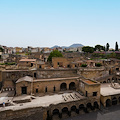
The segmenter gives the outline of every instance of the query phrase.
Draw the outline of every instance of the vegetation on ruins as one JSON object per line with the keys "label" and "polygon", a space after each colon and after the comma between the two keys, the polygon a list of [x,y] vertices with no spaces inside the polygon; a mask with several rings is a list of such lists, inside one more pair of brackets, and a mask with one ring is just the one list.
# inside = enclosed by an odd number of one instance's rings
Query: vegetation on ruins
{"label": "vegetation on ruins", "polygon": [[62,53],[57,50],[55,50],[51,52],[48,58],[48,61],[52,62],[50,61],[52,61],[52,57],[63,57]]}
{"label": "vegetation on ruins", "polygon": [[81,67],[87,67],[87,64],[82,64]]}
{"label": "vegetation on ruins", "polygon": [[84,46],[83,48],[82,46],[82,51],[88,53],[93,53],[94,52],[94,48],[89,46]]}
{"label": "vegetation on ruins", "polygon": [[95,66],[98,67],[102,66],[102,64],[100,63],[96,63]]}
{"label": "vegetation on ruins", "polygon": [[105,51],[105,47],[101,45],[96,45],[95,47],[95,51],[101,51],[101,50]]}
{"label": "vegetation on ruins", "polygon": [[115,47],[115,51],[119,51],[118,48],[118,43],[116,41]]}
{"label": "vegetation on ruins", "polygon": [[0,52],[3,52],[4,50],[1,46],[0,48]]}
{"label": "vegetation on ruins", "polygon": [[15,65],[17,63],[13,62],[10,63],[8,62],[4,63],[0,63],[0,65]]}
{"label": "vegetation on ruins", "polygon": [[106,45],[106,51],[108,51],[110,46],[108,42]]}

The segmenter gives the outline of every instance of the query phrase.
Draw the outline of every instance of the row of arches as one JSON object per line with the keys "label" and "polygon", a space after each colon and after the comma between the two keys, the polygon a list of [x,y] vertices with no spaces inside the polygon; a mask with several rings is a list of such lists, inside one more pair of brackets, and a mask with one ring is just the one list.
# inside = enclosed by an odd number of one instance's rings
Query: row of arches
{"label": "row of arches", "polygon": [[106,107],[108,107],[112,105],[118,105],[116,104],[120,103],[120,96],[118,99],[115,97],[114,96],[111,100],[109,99],[106,100]]}
{"label": "row of arches", "polygon": [[[64,91],[67,90],[67,84],[64,82],[65,83],[61,83],[60,86],[60,91]],[[76,87],[75,82],[71,82],[69,85],[69,88],[68,89],[71,90],[76,90]],[[45,88],[45,93],[47,93],[49,91],[47,85]],[[56,86],[54,86],[53,89],[54,93],[56,90]],[[36,93],[38,93],[38,89],[36,89]]]}
{"label": "row of arches", "polygon": [[61,110],[57,109],[57,108],[52,111],[52,118],[55,117],[63,118],[61,117],[66,115],[67,116],[71,116],[71,114],[75,114],[73,113],[78,114],[82,112],[88,113],[89,111],[94,110],[99,108],[99,105],[97,101],[96,100],[93,104],[93,107],[91,103],[87,103],[86,105],[82,104],[81,104],[78,106],[75,105],[71,106],[68,110],[68,107],[63,107]]}
{"label": "row of arches", "polygon": [[[72,81],[69,85],[69,90],[75,90],[76,88],[74,81],[73,83]],[[62,91],[63,90],[67,90],[67,84],[66,83],[62,83],[60,86],[60,90]]]}
{"label": "row of arches", "polygon": [[106,83],[117,82],[119,79],[120,81],[120,78],[113,77],[111,78],[107,78],[109,79],[99,82],[102,83]]}

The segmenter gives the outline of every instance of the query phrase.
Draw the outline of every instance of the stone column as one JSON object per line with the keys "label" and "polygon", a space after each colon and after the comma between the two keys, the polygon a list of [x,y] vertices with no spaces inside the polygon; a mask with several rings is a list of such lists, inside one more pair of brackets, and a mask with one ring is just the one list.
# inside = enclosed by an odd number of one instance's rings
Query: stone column
{"label": "stone column", "polygon": [[69,90],[69,84],[67,84],[67,90]]}
{"label": "stone column", "polygon": [[76,113],[79,114],[79,109],[76,109]]}
{"label": "stone column", "polygon": [[59,117],[62,118],[62,113],[59,113]]}
{"label": "stone column", "polygon": [[71,111],[68,111],[68,115],[71,116]]}

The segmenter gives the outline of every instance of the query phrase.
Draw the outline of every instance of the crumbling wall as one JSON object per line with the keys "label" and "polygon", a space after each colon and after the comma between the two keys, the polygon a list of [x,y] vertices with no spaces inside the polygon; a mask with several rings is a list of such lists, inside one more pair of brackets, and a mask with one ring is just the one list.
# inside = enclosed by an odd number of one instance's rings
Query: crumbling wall
{"label": "crumbling wall", "polygon": [[44,70],[36,71],[37,75],[37,79],[44,78],[58,78],[69,77],[73,77],[77,76],[77,70],[75,69],[63,69],[55,70],[57,69],[52,69],[50,70]]}
{"label": "crumbling wall", "polygon": [[28,109],[16,110],[18,111],[8,110],[0,112],[0,120],[46,120],[47,115],[46,114],[46,110],[42,108],[26,108]]}

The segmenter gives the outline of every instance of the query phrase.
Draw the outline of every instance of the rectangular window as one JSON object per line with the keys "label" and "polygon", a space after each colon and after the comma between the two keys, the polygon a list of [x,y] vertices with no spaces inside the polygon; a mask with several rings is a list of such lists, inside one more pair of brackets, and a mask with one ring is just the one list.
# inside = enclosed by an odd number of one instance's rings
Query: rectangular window
{"label": "rectangular window", "polygon": [[88,95],[87,90],[86,92],[86,98]]}
{"label": "rectangular window", "polygon": [[36,74],[35,72],[34,75],[35,79],[37,75]]}
{"label": "rectangular window", "polygon": [[54,85],[53,90],[54,92],[56,89]]}
{"label": "rectangular window", "polygon": [[45,92],[47,92],[47,86],[45,89]]}
{"label": "rectangular window", "polygon": [[38,89],[36,89],[36,93],[38,93]]}
{"label": "rectangular window", "polygon": [[93,92],[93,96],[97,96],[97,92]]}

